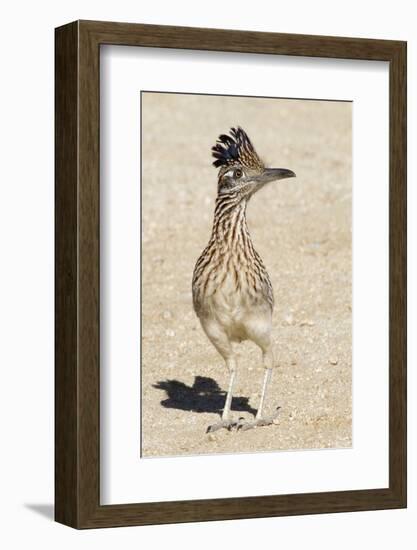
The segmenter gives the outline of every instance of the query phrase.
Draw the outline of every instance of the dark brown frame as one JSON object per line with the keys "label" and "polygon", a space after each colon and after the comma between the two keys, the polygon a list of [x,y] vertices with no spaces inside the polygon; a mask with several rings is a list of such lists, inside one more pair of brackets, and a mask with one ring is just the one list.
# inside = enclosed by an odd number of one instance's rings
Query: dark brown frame
{"label": "dark brown frame", "polygon": [[[55,520],[76,528],[90,528],[275,516],[400,508],[406,507],[406,42],[394,41],[252,32],[86,21],[77,21],[56,29],[56,300],[56,397],[55,412],[56,462],[55,481],[56,485]],[[319,493],[117,505],[100,505],[99,490],[99,237],[99,66],[100,45],[109,44],[331,58],[389,61],[390,97],[389,284],[389,488]]]}

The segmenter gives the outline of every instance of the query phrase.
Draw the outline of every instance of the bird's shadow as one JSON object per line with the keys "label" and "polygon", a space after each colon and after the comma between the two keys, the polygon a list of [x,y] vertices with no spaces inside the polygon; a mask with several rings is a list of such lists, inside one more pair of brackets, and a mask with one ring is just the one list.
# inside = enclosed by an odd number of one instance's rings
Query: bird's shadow
{"label": "bird's shadow", "polygon": [[[153,387],[166,392],[167,397],[161,401],[162,407],[202,413],[214,413],[221,414],[225,403],[226,392],[220,388],[218,384],[213,378],[196,376],[193,385],[189,386],[181,381],[175,380],[170,380],[160,381],[154,384]],[[249,398],[242,396],[235,396],[232,398],[231,409],[240,412],[247,412],[256,415],[256,410],[249,405]]]}

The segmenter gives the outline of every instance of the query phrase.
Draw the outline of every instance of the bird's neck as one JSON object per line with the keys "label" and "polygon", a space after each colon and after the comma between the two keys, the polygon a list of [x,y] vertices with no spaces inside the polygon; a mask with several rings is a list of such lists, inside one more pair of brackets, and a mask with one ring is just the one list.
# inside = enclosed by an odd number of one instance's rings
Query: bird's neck
{"label": "bird's neck", "polygon": [[243,200],[231,192],[230,194],[222,194],[217,197],[214,215],[212,234],[212,240],[216,245],[226,251],[234,249],[244,242],[250,241],[250,237],[246,221],[246,210],[247,202],[244,198]]}

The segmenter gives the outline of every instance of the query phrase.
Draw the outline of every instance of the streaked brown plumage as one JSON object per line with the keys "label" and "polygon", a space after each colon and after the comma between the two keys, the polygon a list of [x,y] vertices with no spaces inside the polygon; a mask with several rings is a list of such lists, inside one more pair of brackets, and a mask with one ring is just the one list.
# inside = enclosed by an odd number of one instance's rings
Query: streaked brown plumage
{"label": "streaked brown plumage", "polygon": [[[207,336],[224,359],[230,373],[230,381],[221,422],[209,427],[209,432],[224,427],[229,429],[236,425],[244,429],[269,423],[273,420],[262,418],[262,410],[266,389],[274,362],[271,342],[272,314],[274,303],[272,285],[262,260],[254,248],[246,222],[246,207],[251,196],[268,182],[294,176],[292,171],[284,169],[269,169],[265,167],[244,130],[239,127],[231,129],[230,135],[221,135],[213,149],[214,165],[220,168],[218,178],[218,189],[211,238],[195,265],[192,284],[194,309]],[[261,398],[255,421],[247,423],[236,423],[230,417],[230,410],[234,379],[237,365],[232,343],[248,339],[252,340],[262,349],[265,372]]]}

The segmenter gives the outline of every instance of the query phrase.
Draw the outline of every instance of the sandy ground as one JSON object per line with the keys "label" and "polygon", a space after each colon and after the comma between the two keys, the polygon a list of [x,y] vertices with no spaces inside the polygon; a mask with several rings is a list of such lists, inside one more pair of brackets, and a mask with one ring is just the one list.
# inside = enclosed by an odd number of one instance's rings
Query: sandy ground
{"label": "sandy ground", "polygon": [[[351,447],[351,103],[260,99],[144,93],[142,97],[142,259],[142,456],[185,455],[292,449]],[[223,361],[204,334],[192,309],[191,280],[194,264],[209,238],[216,192],[217,172],[211,165],[210,149],[218,135],[238,123],[248,132],[258,152],[269,165],[290,168],[296,172],[298,178],[270,184],[253,198],[248,207],[248,223],[255,247],[263,259],[273,284],[276,304],[273,321],[273,339],[279,366],[275,369],[266,403],[266,413],[281,407],[279,416],[274,425],[241,432],[224,430],[206,435],[207,426],[217,421],[223,407],[228,374]],[[239,365],[232,408],[235,417],[251,418],[257,407],[263,375],[259,349],[251,342],[238,345]]]}

